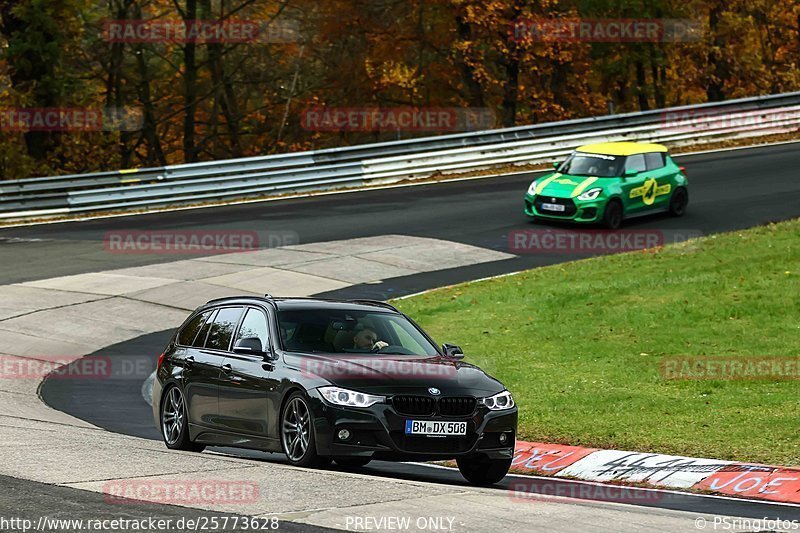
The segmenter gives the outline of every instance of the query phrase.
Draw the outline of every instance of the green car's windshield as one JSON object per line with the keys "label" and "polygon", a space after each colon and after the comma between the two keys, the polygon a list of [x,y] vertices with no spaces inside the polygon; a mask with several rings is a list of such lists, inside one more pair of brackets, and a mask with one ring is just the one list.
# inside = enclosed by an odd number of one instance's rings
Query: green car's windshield
{"label": "green car's windshield", "polygon": [[278,320],[284,350],[296,352],[321,353],[362,354],[376,352],[386,355],[435,356],[438,352],[436,347],[405,316],[394,313],[359,311],[326,308],[322,309],[284,310],[278,312]]}
{"label": "green car's windshield", "polygon": [[578,152],[573,152],[556,170],[563,174],[583,176],[606,177],[616,177],[621,175],[624,163],[626,157],[597,154],[593,154]]}

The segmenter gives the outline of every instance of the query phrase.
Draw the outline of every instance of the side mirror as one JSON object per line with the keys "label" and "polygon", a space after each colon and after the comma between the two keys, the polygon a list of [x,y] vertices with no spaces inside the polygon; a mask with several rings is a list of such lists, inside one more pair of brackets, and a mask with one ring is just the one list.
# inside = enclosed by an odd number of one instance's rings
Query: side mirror
{"label": "side mirror", "polygon": [[446,356],[457,359],[463,359],[464,355],[463,351],[459,346],[450,344],[443,344],[442,349],[443,352]]}
{"label": "side mirror", "polygon": [[623,177],[628,178],[632,177],[636,177],[639,173],[639,171],[635,169],[626,169],[624,172]]}
{"label": "side mirror", "polygon": [[556,171],[558,168],[561,164],[562,163],[558,161],[554,161],[556,162],[553,162],[553,167]]}
{"label": "side mirror", "polygon": [[262,341],[257,337],[249,337],[240,339],[236,342],[233,348],[233,353],[252,355],[266,355],[263,348]]}

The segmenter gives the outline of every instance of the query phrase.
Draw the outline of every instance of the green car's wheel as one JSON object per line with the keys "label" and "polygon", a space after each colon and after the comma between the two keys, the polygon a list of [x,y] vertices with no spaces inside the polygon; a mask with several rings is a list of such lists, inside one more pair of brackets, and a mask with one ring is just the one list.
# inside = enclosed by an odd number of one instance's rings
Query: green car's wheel
{"label": "green car's wheel", "polygon": [[621,226],[623,217],[623,207],[620,201],[616,199],[611,199],[607,205],[603,217],[603,225],[610,229],[617,229]]}
{"label": "green car's wheel", "polygon": [[683,216],[685,214],[688,203],[688,193],[686,189],[681,187],[676,189],[671,196],[669,207],[669,212],[672,216],[677,217]]}

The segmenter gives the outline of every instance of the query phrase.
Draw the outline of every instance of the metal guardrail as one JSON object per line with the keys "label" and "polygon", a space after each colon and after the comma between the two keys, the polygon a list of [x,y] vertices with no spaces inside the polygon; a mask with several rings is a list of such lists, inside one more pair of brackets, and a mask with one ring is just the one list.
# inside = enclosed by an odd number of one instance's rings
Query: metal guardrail
{"label": "metal guardrail", "polygon": [[800,130],[800,92],[626,114],[605,116],[519,127],[279,155],[163,167],[0,182],[0,219],[58,216],[73,213],[101,212],[181,205],[228,199],[244,199],[276,194],[362,186],[366,184],[383,184],[441,174],[473,171],[504,165],[550,162],[564,156],[577,145],[595,142],[627,140],[662,142],[677,145]]}

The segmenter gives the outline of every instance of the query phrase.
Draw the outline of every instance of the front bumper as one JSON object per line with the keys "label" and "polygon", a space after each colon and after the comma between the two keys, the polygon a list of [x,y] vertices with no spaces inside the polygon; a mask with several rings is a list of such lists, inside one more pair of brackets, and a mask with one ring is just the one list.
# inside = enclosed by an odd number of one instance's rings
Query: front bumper
{"label": "front bumper", "polygon": [[[481,405],[469,416],[415,416],[398,414],[390,403],[376,404],[369,408],[348,408],[333,406],[324,401],[316,390],[310,390],[309,395],[314,420],[317,451],[322,456],[352,456],[394,461],[407,460],[422,461],[451,459],[464,456],[481,455],[496,459],[509,459],[513,457],[517,425],[518,411],[516,407],[503,411],[491,411]],[[462,437],[405,436],[405,423],[408,419],[446,421],[467,421],[467,435]],[[338,432],[346,428],[350,433],[350,438],[346,441],[339,440]],[[501,445],[499,436],[504,432],[507,436],[507,441]]]}
{"label": "front bumper", "polygon": [[[527,216],[536,218],[566,221],[581,223],[595,223],[602,220],[607,200],[601,196],[594,200],[581,201],[576,198],[562,198],[543,195],[536,195],[526,194],[524,201],[524,209]],[[564,206],[564,211],[551,211],[542,209],[542,203],[550,203]]]}

